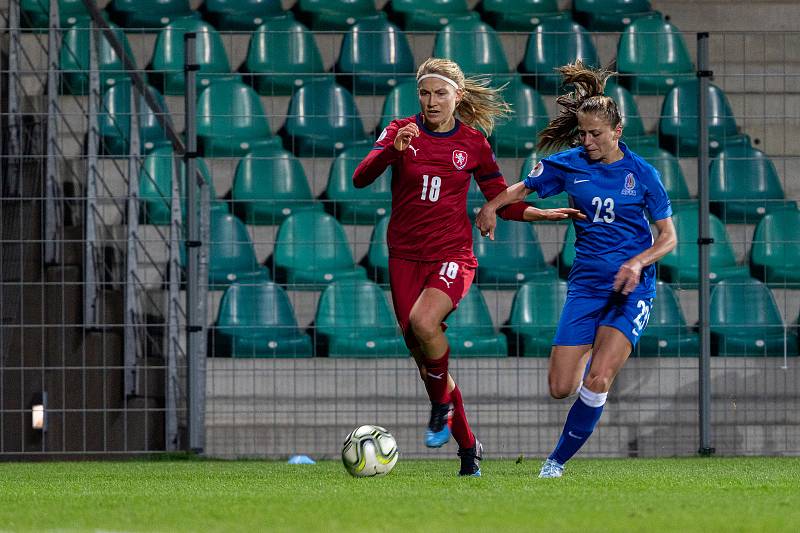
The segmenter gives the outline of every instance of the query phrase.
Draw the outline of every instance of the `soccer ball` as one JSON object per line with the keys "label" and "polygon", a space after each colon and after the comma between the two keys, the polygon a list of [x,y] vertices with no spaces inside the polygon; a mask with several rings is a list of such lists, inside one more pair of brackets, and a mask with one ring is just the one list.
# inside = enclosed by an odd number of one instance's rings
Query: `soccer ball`
{"label": "soccer ball", "polygon": [[384,428],[372,425],[362,425],[351,432],[344,441],[342,452],[342,460],[345,468],[352,476],[360,477],[384,476],[390,472],[396,464],[399,454],[396,442],[393,436]]}

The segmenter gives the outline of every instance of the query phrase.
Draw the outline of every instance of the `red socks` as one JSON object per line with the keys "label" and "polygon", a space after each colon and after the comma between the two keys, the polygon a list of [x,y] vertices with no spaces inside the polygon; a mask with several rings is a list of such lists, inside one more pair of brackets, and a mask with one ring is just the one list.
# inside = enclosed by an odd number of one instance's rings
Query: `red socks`
{"label": "red socks", "polygon": [[435,359],[425,358],[424,362],[427,374],[426,387],[430,400],[435,403],[444,404],[450,402],[450,395],[448,392],[448,366],[450,350],[448,346],[447,350],[441,358]]}
{"label": "red socks", "polygon": [[472,448],[475,444],[475,439],[466,417],[461,393],[457,385],[453,390],[448,392],[448,368],[450,349],[448,348],[443,357],[436,359],[425,358],[425,365],[427,373],[426,388],[431,401],[439,404],[452,403],[453,409],[451,423],[451,429],[453,436],[460,448]]}
{"label": "red socks", "polygon": [[458,444],[460,448],[472,448],[475,444],[475,439],[467,420],[463,404],[462,395],[457,385],[450,393],[451,400],[453,407],[451,431],[455,440]]}

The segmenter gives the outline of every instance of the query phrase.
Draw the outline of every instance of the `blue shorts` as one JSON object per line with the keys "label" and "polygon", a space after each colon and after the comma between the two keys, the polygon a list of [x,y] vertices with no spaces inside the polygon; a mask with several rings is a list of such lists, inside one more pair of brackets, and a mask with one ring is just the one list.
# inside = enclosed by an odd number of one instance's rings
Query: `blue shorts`
{"label": "blue shorts", "polygon": [[571,346],[593,344],[599,326],[609,326],[619,330],[628,338],[634,348],[648,323],[653,298],[634,295],[627,296],[614,292],[606,297],[598,295],[576,294],[570,291],[567,296],[552,345]]}

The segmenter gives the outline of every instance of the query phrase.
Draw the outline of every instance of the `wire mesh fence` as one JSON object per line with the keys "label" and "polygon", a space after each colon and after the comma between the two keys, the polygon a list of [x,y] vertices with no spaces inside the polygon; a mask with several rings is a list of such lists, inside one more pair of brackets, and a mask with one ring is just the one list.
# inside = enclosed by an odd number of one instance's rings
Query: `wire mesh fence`
{"label": "wire mesh fence", "polygon": [[[413,68],[434,52],[456,57],[467,74],[486,74],[493,85],[503,85],[516,113],[489,138],[507,182],[522,180],[543,154],[534,151],[535,133],[557,112],[552,67],[579,56],[599,66],[616,60],[619,75],[608,89],[622,109],[625,143],[658,169],[672,200],[680,246],[660,263],[658,293],[647,331],[613,386],[604,420],[583,453],[595,456],[693,455],[698,449],[699,367],[697,84],[694,35],[681,35],[659,18],[623,32],[587,32],[568,23],[536,24],[528,31],[496,31],[472,17],[445,30],[392,25],[403,17],[372,16],[349,30],[321,31],[314,20],[282,13],[247,31],[216,29],[196,17],[170,19],[154,27],[113,29],[164,112],[144,100],[106,38],[84,17],[43,34],[9,12],[3,40],[10,53],[4,65],[3,347],[0,456],[156,451],[190,448],[190,331],[202,336],[205,364],[201,450],[214,457],[281,457],[298,452],[320,457],[337,456],[341,439],[354,427],[367,422],[390,428],[405,456],[448,456],[453,450],[427,450],[420,439],[430,412],[425,390],[396,325],[388,283],[387,223],[392,211],[391,169],[368,189],[355,190],[350,176],[389,120],[419,111]],[[800,303],[798,280],[798,145],[791,133],[798,121],[796,33],[722,32],[709,35],[711,59],[709,184],[712,244],[710,248],[711,422],[713,447],[723,454],[798,454],[797,326]],[[464,394],[468,417],[492,457],[545,456],[559,436],[568,405],[548,398],[547,359],[574,257],[575,232],[571,224],[501,222],[494,243],[474,235],[479,266],[472,290],[447,320],[452,373]],[[193,210],[209,223],[206,319],[191,323],[187,293],[194,290],[186,273],[192,248],[187,219]],[[182,153],[169,138],[164,120],[187,142],[186,83],[196,77],[197,170],[209,186],[209,202],[192,209]],[[197,32],[199,71],[185,72],[184,33]],[[475,182],[465,194],[464,218],[473,218],[485,200]],[[33,405],[45,405],[47,430],[33,429]],[[528,198],[537,207],[567,206],[567,195],[549,199]],[[636,72],[639,52],[650,65],[672,56],[658,71]],[[58,253],[47,259],[39,251],[43,243],[58,243]],[[662,55],[665,34],[678,49]],[[48,220],[57,238],[43,237]],[[48,161],[54,189],[47,195]]]}

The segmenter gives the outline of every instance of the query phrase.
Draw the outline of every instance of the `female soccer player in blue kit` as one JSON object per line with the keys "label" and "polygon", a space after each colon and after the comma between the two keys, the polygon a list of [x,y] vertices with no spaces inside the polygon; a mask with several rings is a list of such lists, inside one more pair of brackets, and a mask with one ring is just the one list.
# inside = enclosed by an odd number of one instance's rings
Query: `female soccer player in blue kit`
{"label": "female soccer player in blue kit", "polygon": [[[578,392],[578,397],[569,412],[561,437],[540,471],[540,478],[561,477],[566,463],[588,439],[600,417],[611,385],[647,324],[655,292],[655,262],[671,251],[677,244],[670,202],[657,171],[620,141],[622,133],[621,117],[613,99],[603,95],[605,83],[611,72],[587,68],[579,61],[559,69],[565,84],[573,84],[576,90],[557,99],[563,110],[540,134],[538,149],[556,148],[580,141],[578,146],[550,156],[538,162],[525,180],[510,187],[483,206],[475,222],[481,231],[493,238],[497,209],[520,200],[534,190],[542,199],[566,191],[571,205],[587,215],[586,220],[574,219],[576,234],[576,258],[568,278],[568,292],[554,339],[550,359],[548,380],[551,397],[561,399]],[[653,238],[645,211],[649,213],[658,231],[657,239]]]}

